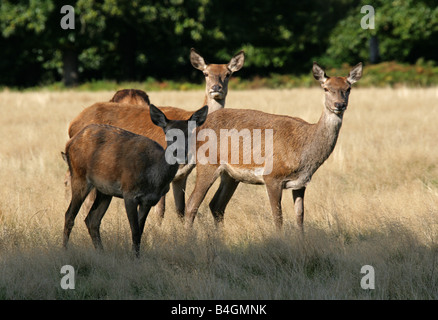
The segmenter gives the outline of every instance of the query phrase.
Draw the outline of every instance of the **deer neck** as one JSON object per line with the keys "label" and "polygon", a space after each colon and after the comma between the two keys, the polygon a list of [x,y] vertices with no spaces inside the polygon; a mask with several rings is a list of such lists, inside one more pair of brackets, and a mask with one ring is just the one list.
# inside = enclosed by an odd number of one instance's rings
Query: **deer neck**
{"label": "deer neck", "polygon": [[302,163],[310,172],[308,173],[312,174],[317,170],[330,155],[334,149],[337,141],[340,129],[342,125],[342,115],[337,115],[331,112],[324,106],[324,110],[317,124],[314,124],[314,129],[307,142],[308,149],[302,155]]}
{"label": "deer neck", "polygon": [[161,156],[159,161],[157,162],[158,174],[162,177],[161,181],[165,181],[165,184],[170,183],[174,178],[178,170],[179,166],[178,162],[173,163],[169,163],[167,158],[166,160],[166,152],[163,152],[162,156]]}
{"label": "deer neck", "polygon": [[216,99],[210,97],[209,94],[206,94],[205,97],[203,106],[204,105],[208,105],[208,112],[209,114],[212,112],[216,111],[225,107],[225,98],[220,100],[216,100]]}

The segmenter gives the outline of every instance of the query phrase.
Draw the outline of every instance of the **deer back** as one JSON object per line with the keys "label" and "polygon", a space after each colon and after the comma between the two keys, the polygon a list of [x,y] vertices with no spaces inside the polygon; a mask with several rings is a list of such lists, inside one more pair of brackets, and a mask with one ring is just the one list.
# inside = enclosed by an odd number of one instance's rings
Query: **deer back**
{"label": "deer back", "polygon": [[[145,136],[159,143],[162,147],[166,147],[165,135],[162,129],[154,125],[150,117],[149,107],[140,106],[110,102],[104,102],[100,103],[96,103],[82,111],[70,124],[68,132],[70,137],[72,137],[89,124],[107,124],[127,130],[139,135]],[[193,111],[189,111],[177,108],[169,107],[161,107],[159,108],[170,120],[174,119],[187,120],[193,115]]]}

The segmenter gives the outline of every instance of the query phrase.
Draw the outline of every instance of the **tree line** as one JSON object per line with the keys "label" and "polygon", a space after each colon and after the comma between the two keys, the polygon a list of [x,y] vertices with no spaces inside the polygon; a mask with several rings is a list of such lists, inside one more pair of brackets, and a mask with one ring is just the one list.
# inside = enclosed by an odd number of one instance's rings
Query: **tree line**
{"label": "tree line", "polygon": [[[211,63],[224,63],[240,50],[246,52],[245,71],[239,77],[268,76],[272,73],[297,74],[308,72],[314,59],[328,67],[337,67],[345,63],[352,65],[360,61],[371,63],[382,61],[395,61],[413,63],[420,59],[436,63],[438,56],[438,8],[435,0],[378,0],[374,1],[362,0],[239,0],[82,0],[62,1],[40,0],[1,1],[0,6],[0,45],[1,49],[0,70],[0,85],[22,87],[48,84],[63,80],[66,85],[74,85],[80,82],[101,79],[124,81],[141,81],[148,78],[180,80],[199,80],[197,72],[191,67],[189,59],[190,48],[194,46]],[[365,17],[360,8],[370,4],[374,9],[374,28],[364,29],[360,24]],[[66,5],[73,7],[74,29],[64,29],[60,21],[70,13],[60,9]]]}

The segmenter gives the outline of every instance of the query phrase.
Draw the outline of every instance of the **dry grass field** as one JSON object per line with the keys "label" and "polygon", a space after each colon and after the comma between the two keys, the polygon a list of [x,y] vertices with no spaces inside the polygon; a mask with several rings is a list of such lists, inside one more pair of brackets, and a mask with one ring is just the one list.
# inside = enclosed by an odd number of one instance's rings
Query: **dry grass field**
{"label": "dry grass field", "polygon": [[[0,299],[438,299],[438,89],[359,89],[353,88],[338,142],[333,153],[316,173],[306,191],[305,236],[301,238],[296,227],[291,191],[285,189],[283,199],[284,229],[280,234],[275,231],[265,187],[240,184],[227,209],[224,230],[217,232],[207,205],[219,183],[213,186],[201,207],[192,232],[186,232],[177,221],[172,197],[168,196],[166,215],[162,225],[158,227],[156,215],[152,210],[145,227],[140,260],[132,256],[130,229],[122,201],[114,199],[102,223],[102,238],[105,252],[95,252],[83,220],[86,215],[81,211],[72,232],[69,250],[62,250],[62,237],[65,211],[68,205],[63,183],[66,166],[60,155],[67,140],[67,125],[83,108],[97,101],[109,101],[113,92],[0,92]],[[273,113],[297,116],[314,123],[321,116],[323,90],[315,89],[229,91],[226,107],[255,109]],[[204,94],[200,91],[182,92],[147,92],[155,105],[170,105],[193,110],[201,106]],[[65,290],[60,287],[62,265],[72,265],[75,269],[75,290]],[[362,290],[360,283],[363,276],[360,271],[363,265],[372,265],[375,271],[375,290]],[[189,179],[188,192],[193,189],[195,171]]]}

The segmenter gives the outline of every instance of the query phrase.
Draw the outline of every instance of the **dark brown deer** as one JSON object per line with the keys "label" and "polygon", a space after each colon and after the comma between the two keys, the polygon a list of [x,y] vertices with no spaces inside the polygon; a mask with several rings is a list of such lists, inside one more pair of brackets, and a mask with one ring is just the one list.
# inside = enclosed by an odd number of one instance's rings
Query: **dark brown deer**
{"label": "dark brown deer", "polygon": [[[96,103],[82,111],[70,124],[68,132],[70,138],[72,137],[88,124],[107,124],[122,128],[147,137],[157,142],[164,147],[166,146],[165,136],[162,130],[152,124],[149,115],[149,109],[145,107],[112,103]],[[190,55],[191,62],[195,68],[203,71],[205,77],[206,85],[205,101],[208,106],[209,113],[220,109],[225,106],[225,101],[228,90],[228,83],[230,78],[233,73],[241,69],[244,63],[244,55],[243,50],[233,57],[228,64],[206,64],[204,60],[196,50],[192,49]],[[194,166],[192,165],[182,165],[172,182],[172,186],[177,214],[181,219],[184,217],[185,201],[185,190],[187,178]],[[171,107],[158,107],[170,119],[182,119],[187,120],[192,116],[193,112],[182,109]],[[160,217],[163,218],[165,209],[165,197],[162,198],[156,207]]]}
{"label": "dark brown deer", "polygon": [[[201,162],[199,153],[204,142],[197,141],[198,154],[196,164],[197,174],[195,187],[187,203],[186,214],[186,226],[191,227],[199,207],[209,189],[217,178],[221,176],[221,183],[210,204],[210,209],[217,225],[223,221],[225,209],[239,183],[260,184],[266,185],[276,229],[282,228],[282,216],[281,201],[283,189],[292,189],[295,210],[298,226],[303,230],[304,206],[304,196],[305,190],[313,175],[329,156],[335,147],[345,111],[347,107],[352,84],[359,80],[362,75],[362,64],[355,65],[347,77],[328,77],[320,66],[315,62],[313,66],[313,74],[315,79],[319,81],[325,92],[325,101],[322,115],[317,123],[311,124],[301,119],[287,116],[271,114],[253,110],[223,109],[211,114],[203,126],[198,128],[199,132],[206,129],[212,130],[217,139],[216,150],[209,150],[209,156],[214,153],[216,158]],[[252,132],[257,129],[265,129],[265,139],[267,129],[272,130],[272,141],[263,141],[256,147],[266,150],[266,143],[272,143],[272,159],[261,164],[250,158],[255,150],[243,148],[243,141],[228,149],[226,160],[221,157],[220,145],[229,145],[228,136],[238,141],[243,131]],[[226,128],[231,134],[226,136],[226,141],[220,141],[221,133]],[[231,161],[234,154],[239,161]],[[249,156],[250,161],[241,161]]]}
{"label": "dark brown deer", "polygon": [[[148,95],[144,91],[137,89],[122,89],[117,91],[111,99],[110,102],[114,102],[118,103],[129,104],[137,105],[147,107],[151,104]],[[68,171],[65,176],[64,182],[65,186],[65,194],[66,200],[70,200],[71,196],[70,191],[71,190],[70,183],[70,174]],[[88,211],[91,207],[94,200],[94,196],[90,196],[84,204],[83,207]]]}
{"label": "dark brown deer", "polygon": [[[67,142],[64,157],[71,173],[71,180],[72,198],[65,216],[64,238],[63,244],[66,248],[77,213],[88,194],[93,188],[97,191],[94,203],[85,220],[90,235],[94,245],[98,249],[103,249],[99,230],[102,219],[113,197],[123,198],[132,234],[133,248],[137,256],[139,255],[140,243],[146,219],[151,207],[155,205],[169,190],[169,185],[179,168],[179,163],[187,162],[188,121],[195,121],[196,126],[202,125],[207,116],[208,110],[207,105],[197,111],[188,120],[168,120],[164,114],[151,104],[150,109],[150,120],[163,131],[165,135],[172,129],[178,129],[184,133],[184,159],[175,159],[173,165],[169,162],[165,151],[161,145],[146,137],[113,126],[97,124],[88,125]],[[167,149],[178,140],[169,140]]]}

